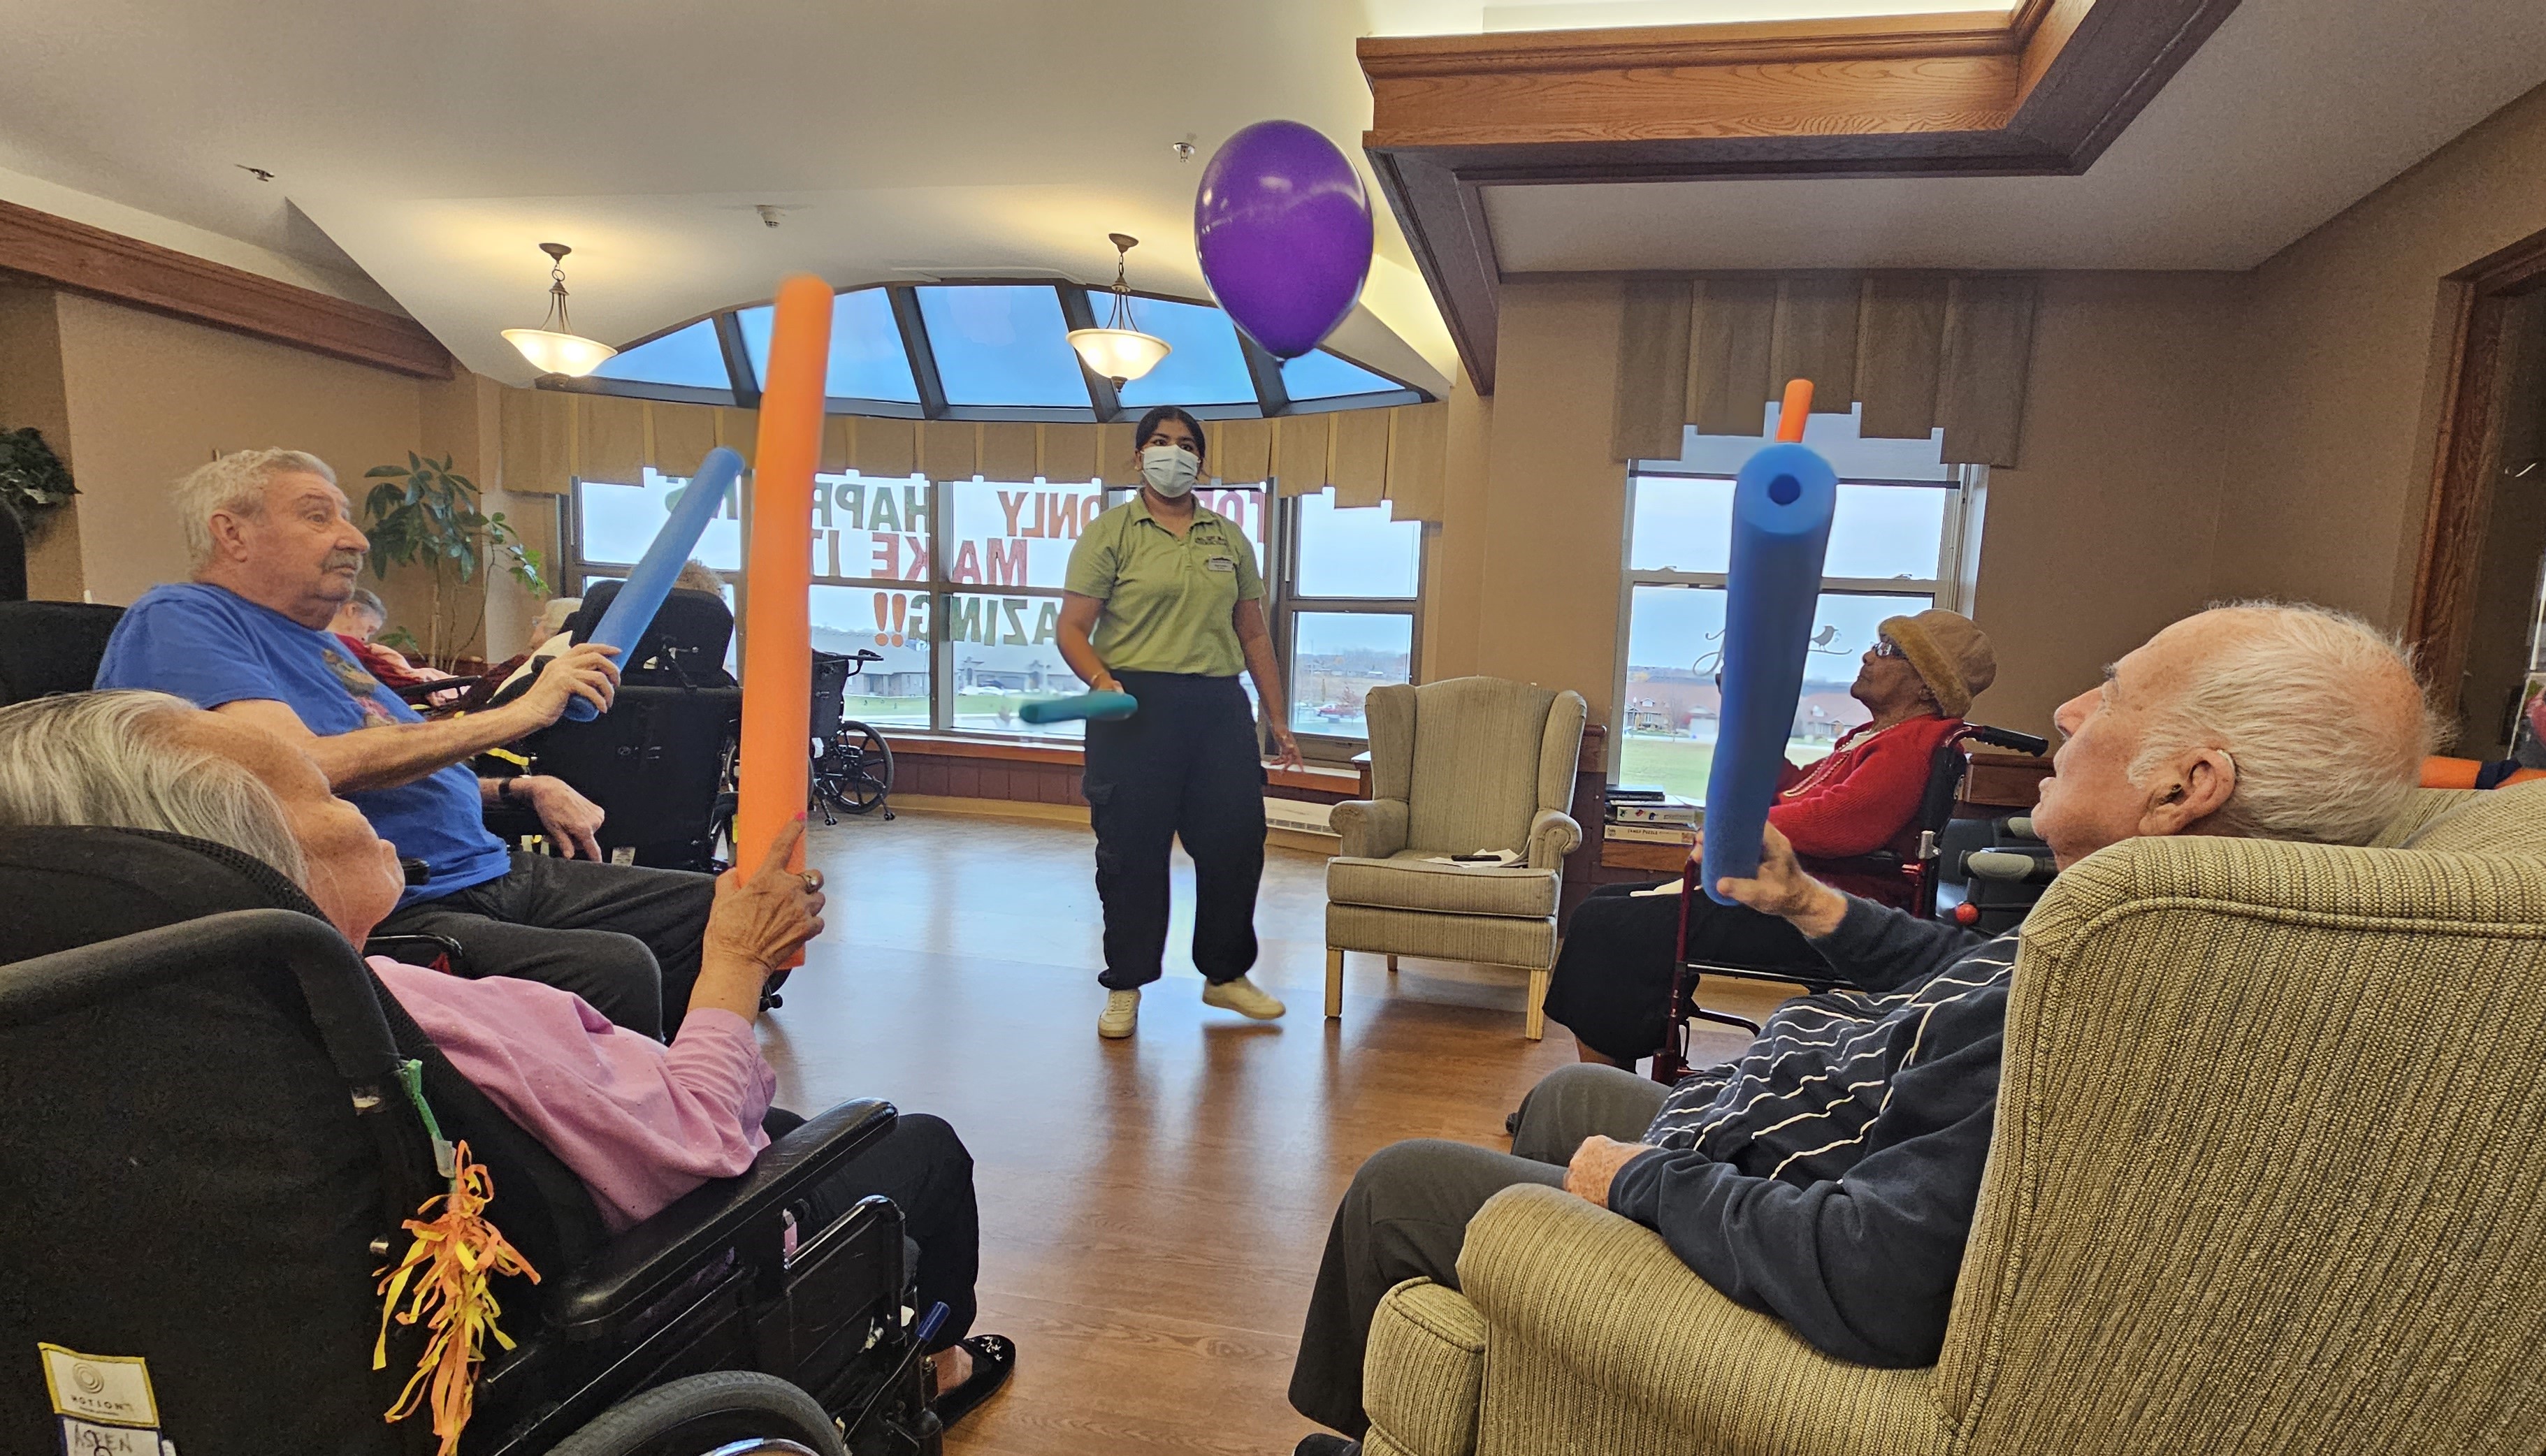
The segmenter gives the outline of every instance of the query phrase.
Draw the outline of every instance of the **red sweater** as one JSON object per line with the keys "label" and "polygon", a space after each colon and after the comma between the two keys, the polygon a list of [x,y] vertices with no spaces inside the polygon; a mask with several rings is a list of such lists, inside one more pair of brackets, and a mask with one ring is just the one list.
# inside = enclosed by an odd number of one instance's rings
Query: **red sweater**
{"label": "red sweater", "polygon": [[1779,794],[1768,817],[1806,861],[1850,858],[1890,848],[1903,848],[1918,809],[1934,751],[1963,721],[1930,714],[1903,722],[1877,733],[1862,725],[1843,736],[1827,758],[1800,768],[1789,765],[1780,776]]}

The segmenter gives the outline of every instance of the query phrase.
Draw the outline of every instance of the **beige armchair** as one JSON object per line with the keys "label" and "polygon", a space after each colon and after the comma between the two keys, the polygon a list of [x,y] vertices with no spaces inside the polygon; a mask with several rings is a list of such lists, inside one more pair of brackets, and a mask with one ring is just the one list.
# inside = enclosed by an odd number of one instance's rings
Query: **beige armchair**
{"label": "beige armchair", "polygon": [[[1524,1034],[1535,1041],[1543,1034],[1542,1003],[1554,957],[1563,858],[1581,843],[1582,828],[1568,814],[1586,711],[1580,694],[1480,676],[1416,686],[1380,688],[1367,695],[1373,798],[1334,805],[1331,822],[1341,837],[1341,853],[1328,864],[1326,1016],[1340,1016],[1343,957],[1347,950],[1385,954],[1392,972],[1400,954],[1517,967],[1531,972]],[[1478,869],[1431,862],[1435,857],[1496,849],[1518,851],[1526,857],[1510,868]]]}
{"label": "beige armchair", "polygon": [[[1413,1280],[1390,1293],[1374,1327],[1365,1377],[1376,1456],[1691,1456],[1695,1453],[1854,1453],[2452,1452],[2535,1456],[2546,1422],[2546,784],[2482,794],[2415,831],[2406,849],[2354,849],[2209,839],[2140,840],[2099,853],[2065,873],[2030,917],[2015,967],[1995,1134],[1939,1366],[1886,1371],[1832,1361],[1697,1279],[1652,1232],[1552,1188],[1525,1185],[1496,1196],[1470,1225],[1457,1291]],[[2408,824],[2447,801],[2425,794]]]}

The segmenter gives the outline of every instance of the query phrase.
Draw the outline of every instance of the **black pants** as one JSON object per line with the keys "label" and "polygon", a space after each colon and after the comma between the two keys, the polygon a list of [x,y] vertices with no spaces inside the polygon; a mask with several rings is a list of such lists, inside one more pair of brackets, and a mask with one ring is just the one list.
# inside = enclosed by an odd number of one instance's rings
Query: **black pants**
{"label": "black pants", "polygon": [[1130,718],[1086,724],[1084,791],[1096,837],[1096,882],[1105,917],[1103,986],[1114,990],[1136,989],[1159,978],[1169,916],[1169,849],[1180,838],[1196,868],[1196,900],[1192,961],[1209,982],[1226,982],[1247,973],[1258,954],[1252,917],[1264,859],[1264,777],[1249,703],[1236,679],[1134,672],[1117,676],[1141,706]]}
{"label": "black pants", "polygon": [[1362,1378],[1370,1329],[1382,1297],[1397,1284],[1418,1276],[1458,1289],[1457,1263],[1468,1223],[1491,1196],[1524,1181],[1563,1187],[1566,1166],[1583,1139],[1596,1133],[1627,1142],[1641,1141],[1669,1089],[1620,1069],[1583,1064],[1560,1069],[1542,1080],[1522,1102],[1511,1154],[1455,1142],[1421,1139],[1390,1144],[1362,1164],[1336,1212],[1315,1286],[1289,1390],[1290,1403],[1305,1416],[1358,1438],[1367,1428]]}
{"label": "black pants", "polygon": [[[891,1133],[813,1186],[810,1195],[811,1228],[822,1228],[864,1197],[881,1195],[891,1199],[903,1215],[905,1237],[916,1250],[914,1263],[919,1313],[940,1301],[949,1306],[949,1317],[929,1346],[929,1353],[951,1347],[965,1337],[976,1316],[979,1236],[972,1158],[949,1123],[929,1114],[902,1114]],[[771,1108],[763,1127],[774,1140],[802,1124],[805,1118],[783,1109]]]}
{"label": "black pants", "polygon": [[701,947],[715,881],[706,874],[515,853],[510,871],[500,878],[395,911],[376,929],[382,934],[430,933],[458,941],[464,950],[458,971],[473,979],[504,974],[548,984],[579,996],[617,1024],[647,1035],[667,1037],[678,1028],[699,971]]}
{"label": "black pants", "polygon": [[[1633,896],[1634,885],[1603,886],[1574,910],[1543,1003],[1546,1016],[1570,1029],[1580,1044],[1622,1065],[1653,1054],[1662,1045],[1669,1022],[1670,987],[1677,962],[1673,945],[1681,908],[1679,896]],[[1738,906],[1724,906],[1701,894],[1691,902],[1684,955],[1761,970],[1790,967],[1826,978],[1829,966],[1787,921]]]}

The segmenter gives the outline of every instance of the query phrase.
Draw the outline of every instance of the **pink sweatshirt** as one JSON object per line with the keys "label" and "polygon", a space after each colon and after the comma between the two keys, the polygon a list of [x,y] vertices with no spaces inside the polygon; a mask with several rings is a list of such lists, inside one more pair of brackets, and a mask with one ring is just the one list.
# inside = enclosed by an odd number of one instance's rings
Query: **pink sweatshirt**
{"label": "pink sweatshirt", "polygon": [[693,1011],[669,1046],[616,1026],[577,997],[547,985],[506,977],[469,980],[375,956],[368,962],[411,1016],[461,1073],[582,1178],[614,1234],[642,1221],[709,1179],[740,1174],[769,1142],[761,1124],[774,1096],[775,1073],[761,1057],[750,1022],[727,1010]]}

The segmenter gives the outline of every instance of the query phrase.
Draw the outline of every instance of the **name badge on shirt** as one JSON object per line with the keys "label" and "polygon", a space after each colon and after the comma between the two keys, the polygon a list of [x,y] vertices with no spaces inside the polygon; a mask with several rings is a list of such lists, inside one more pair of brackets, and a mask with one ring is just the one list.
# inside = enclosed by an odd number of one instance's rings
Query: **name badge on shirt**
{"label": "name badge on shirt", "polygon": [[1206,564],[1207,569],[1216,572],[1230,573],[1235,571],[1235,563],[1232,558],[1223,557],[1213,557],[1207,559]]}

